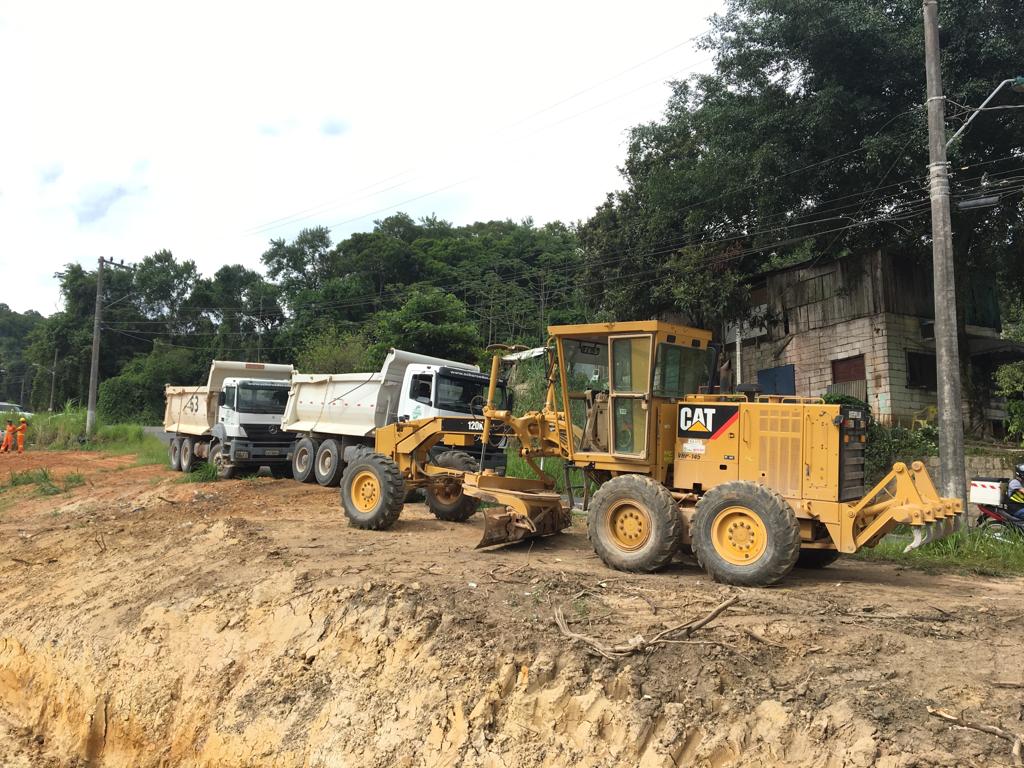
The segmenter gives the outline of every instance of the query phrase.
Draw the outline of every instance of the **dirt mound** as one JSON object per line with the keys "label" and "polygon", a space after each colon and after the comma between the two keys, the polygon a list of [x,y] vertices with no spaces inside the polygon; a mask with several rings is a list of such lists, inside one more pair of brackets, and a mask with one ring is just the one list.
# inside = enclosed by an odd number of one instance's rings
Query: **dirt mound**
{"label": "dirt mound", "polygon": [[[604,569],[580,532],[497,552],[473,552],[478,526],[438,523],[422,506],[409,507],[394,530],[380,533],[349,529],[338,512],[336,492],[270,479],[186,486],[159,468],[94,469],[85,487],[45,500],[19,488],[0,520],[0,763],[17,766],[461,766],[486,768],[540,766],[872,766],[989,765],[1010,761],[1006,742],[928,719],[927,704],[966,708],[978,719],[1021,731],[1017,691],[991,684],[1021,678],[1019,582],[937,577],[842,561],[826,572],[798,575],[772,590],[724,589],[684,561],[659,576],[623,575]],[[593,654],[558,631],[551,614],[561,607],[573,632],[616,644],[705,614],[729,595],[739,599],[731,609],[687,640],[612,660]]]}

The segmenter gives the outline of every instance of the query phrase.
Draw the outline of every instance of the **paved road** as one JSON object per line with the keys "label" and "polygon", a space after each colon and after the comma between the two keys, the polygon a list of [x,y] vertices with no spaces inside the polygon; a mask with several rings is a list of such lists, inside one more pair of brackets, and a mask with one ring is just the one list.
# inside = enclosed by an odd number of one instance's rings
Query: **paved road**
{"label": "paved road", "polygon": [[145,434],[155,436],[163,442],[169,444],[171,439],[171,434],[165,431],[162,427],[147,426],[143,428],[145,433]]}

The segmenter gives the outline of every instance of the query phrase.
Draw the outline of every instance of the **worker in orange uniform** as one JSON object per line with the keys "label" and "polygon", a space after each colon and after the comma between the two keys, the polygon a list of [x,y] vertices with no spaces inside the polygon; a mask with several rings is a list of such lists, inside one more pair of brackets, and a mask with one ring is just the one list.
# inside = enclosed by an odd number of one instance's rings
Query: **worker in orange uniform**
{"label": "worker in orange uniform", "polygon": [[27,418],[22,417],[16,430],[18,451],[19,455],[24,453],[24,447],[25,437],[27,430]]}
{"label": "worker in orange uniform", "polygon": [[11,420],[7,420],[2,443],[0,446],[0,453],[10,452],[13,446],[15,432],[15,428],[14,424]]}

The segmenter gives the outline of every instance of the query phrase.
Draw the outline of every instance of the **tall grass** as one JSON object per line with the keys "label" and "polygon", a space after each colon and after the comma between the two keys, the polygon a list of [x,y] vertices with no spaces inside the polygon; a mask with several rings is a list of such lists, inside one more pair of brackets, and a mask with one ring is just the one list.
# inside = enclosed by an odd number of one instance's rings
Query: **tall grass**
{"label": "tall grass", "polygon": [[166,447],[158,438],[146,434],[141,424],[99,424],[91,439],[86,438],[86,409],[73,406],[69,403],[63,410],[50,413],[35,414],[29,421],[27,439],[28,447],[36,449],[67,450],[102,450],[117,454],[137,454],[137,464],[156,464],[166,462]]}
{"label": "tall grass", "polygon": [[999,539],[980,530],[973,530],[966,532],[960,532],[907,553],[902,551],[910,540],[910,535],[889,535],[875,547],[862,549],[854,556],[861,560],[890,562],[928,571],[949,570],[989,576],[1024,575],[1024,537],[1011,536],[1006,539]]}

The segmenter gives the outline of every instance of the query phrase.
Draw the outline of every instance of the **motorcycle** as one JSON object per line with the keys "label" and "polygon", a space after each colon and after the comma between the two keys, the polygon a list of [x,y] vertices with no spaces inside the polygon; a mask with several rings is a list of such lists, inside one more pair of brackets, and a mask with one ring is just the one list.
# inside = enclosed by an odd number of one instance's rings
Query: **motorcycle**
{"label": "motorcycle", "polygon": [[1002,541],[1011,541],[1024,543],[1024,519],[1016,517],[1010,513],[1007,504],[1007,480],[999,478],[972,478],[969,496],[969,501],[977,506],[979,513],[974,522],[974,528],[987,536]]}

